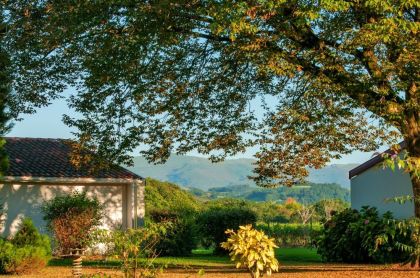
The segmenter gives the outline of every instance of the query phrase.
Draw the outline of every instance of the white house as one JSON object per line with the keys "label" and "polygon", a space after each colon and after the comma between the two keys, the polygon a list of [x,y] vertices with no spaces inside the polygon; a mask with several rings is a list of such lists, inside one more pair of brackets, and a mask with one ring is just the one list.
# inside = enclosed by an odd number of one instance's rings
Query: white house
{"label": "white house", "polygon": [[[390,210],[395,218],[409,218],[414,216],[414,205],[411,201],[401,204],[394,202],[385,201],[390,198],[402,196],[413,195],[412,185],[409,174],[400,169],[396,168],[394,171],[387,167],[383,168],[383,159],[382,155],[378,155],[364,163],[353,169],[349,173],[349,177],[351,181],[351,207],[355,209],[359,209],[363,206],[377,207],[380,213],[384,213]],[[406,148],[404,142],[400,143],[402,149]],[[386,152],[390,153],[392,151],[388,150]]]}
{"label": "white house", "polygon": [[144,220],[144,183],[143,178],[121,167],[117,166],[92,174],[87,170],[74,167],[70,162],[69,156],[72,149],[68,141],[61,139],[23,138],[6,138],[5,149],[8,155],[10,166],[6,175],[0,178],[0,203],[4,204],[5,212],[3,225],[0,225],[0,236],[6,236],[15,232],[21,217],[30,217],[41,231],[45,231],[45,225],[40,208],[43,202],[59,195],[68,194],[75,190],[86,191],[89,196],[95,196],[104,205],[105,215],[103,221],[103,228],[128,228],[136,226]]}

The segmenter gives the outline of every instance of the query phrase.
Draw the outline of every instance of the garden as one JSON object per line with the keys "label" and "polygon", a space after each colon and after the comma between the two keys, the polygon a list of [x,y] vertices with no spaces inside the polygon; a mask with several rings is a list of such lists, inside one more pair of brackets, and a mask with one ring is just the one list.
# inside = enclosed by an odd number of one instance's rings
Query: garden
{"label": "garden", "polygon": [[[418,219],[395,220],[389,212],[381,216],[375,208],[365,207],[359,211],[348,208],[346,203],[336,200],[323,200],[316,203],[303,205],[289,199],[284,204],[258,203],[232,199],[210,200],[200,200],[174,185],[150,180],[146,193],[147,212],[145,226],[135,229],[113,231],[100,229],[103,212],[102,205],[94,198],[89,198],[84,192],[74,192],[70,195],[57,197],[43,204],[42,213],[49,232],[46,236],[40,233],[29,218],[23,218],[17,232],[7,239],[0,239],[0,273],[6,275],[18,275],[22,277],[219,277],[265,277],[269,275],[276,277],[341,277],[345,276],[380,277],[418,277],[420,224]],[[169,194],[173,197],[165,198]]]}

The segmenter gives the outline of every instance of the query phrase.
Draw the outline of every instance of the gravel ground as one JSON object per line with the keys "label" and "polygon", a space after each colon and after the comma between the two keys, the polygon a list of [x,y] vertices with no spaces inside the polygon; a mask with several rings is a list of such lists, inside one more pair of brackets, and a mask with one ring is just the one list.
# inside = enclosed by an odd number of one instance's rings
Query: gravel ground
{"label": "gravel ground", "polygon": [[[401,267],[397,265],[391,266],[354,265],[353,265],[330,264],[326,265],[302,266],[285,266],[281,267],[280,272],[272,275],[273,278],[293,278],[336,277],[352,277],[363,278],[367,277],[390,278],[398,277],[409,278],[420,278],[420,270],[407,267]],[[204,269],[204,274],[199,274],[200,269],[167,269],[158,277],[167,278],[184,278],[205,277],[248,278],[251,276],[242,270],[238,270],[230,268],[214,268]],[[40,277],[44,278],[57,277],[71,277],[71,268],[67,267],[47,267],[36,274],[28,275],[20,275],[19,278]],[[84,268],[84,274],[105,273],[114,277],[122,277],[119,271],[107,269],[89,268]],[[9,275],[4,277],[14,277]]]}

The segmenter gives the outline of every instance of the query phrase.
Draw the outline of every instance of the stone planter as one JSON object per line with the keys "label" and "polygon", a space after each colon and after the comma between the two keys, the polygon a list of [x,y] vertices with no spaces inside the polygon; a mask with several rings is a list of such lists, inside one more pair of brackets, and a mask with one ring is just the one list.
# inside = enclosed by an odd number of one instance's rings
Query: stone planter
{"label": "stone planter", "polygon": [[71,248],[73,249],[70,249],[68,254],[63,255],[60,257],[66,258],[70,258],[73,260],[72,267],[72,273],[73,277],[81,277],[82,275],[82,260],[85,250],[86,249],[75,248]]}

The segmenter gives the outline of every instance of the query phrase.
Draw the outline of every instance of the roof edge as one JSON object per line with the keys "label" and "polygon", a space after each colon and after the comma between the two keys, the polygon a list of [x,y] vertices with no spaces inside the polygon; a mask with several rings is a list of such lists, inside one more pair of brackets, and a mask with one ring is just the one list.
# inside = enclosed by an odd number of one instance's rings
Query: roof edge
{"label": "roof edge", "polygon": [[0,178],[0,182],[8,182],[8,183],[12,182],[31,183],[31,182],[36,183],[61,184],[75,184],[73,185],[98,184],[108,185],[115,184],[129,184],[134,183],[139,181],[143,182],[144,178],[137,178],[133,179],[129,178],[72,178],[50,177],[43,177],[21,176],[4,176]]}
{"label": "roof edge", "polygon": [[[392,154],[392,151],[393,150],[389,149],[383,152],[384,153],[379,154],[365,162],[354,168],[349,171],[349,179],[351,179],[356,176],[362,173],[376,165],[383,161],[384,161],[383,154]],[[405,141],[403,141],[399,143],[401,150],[405,149],[407,145]]]}

